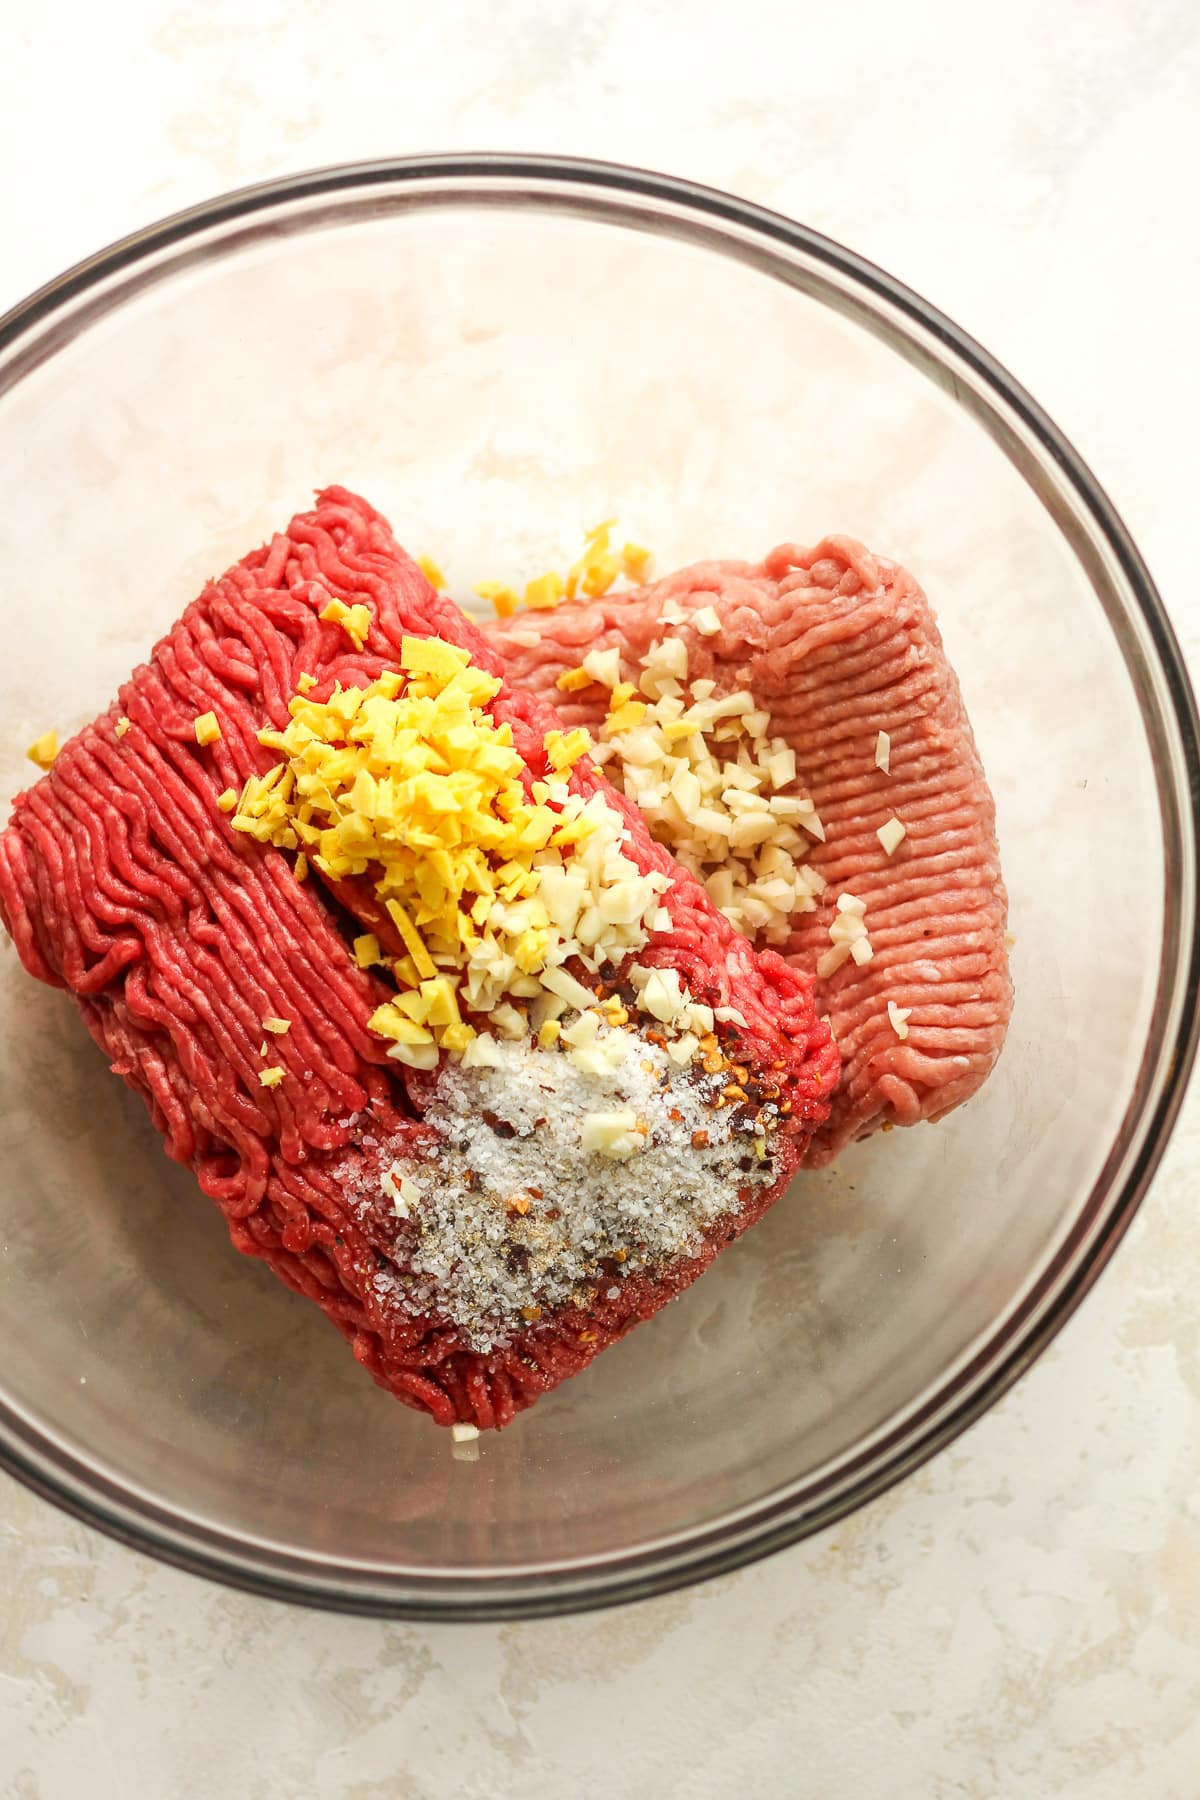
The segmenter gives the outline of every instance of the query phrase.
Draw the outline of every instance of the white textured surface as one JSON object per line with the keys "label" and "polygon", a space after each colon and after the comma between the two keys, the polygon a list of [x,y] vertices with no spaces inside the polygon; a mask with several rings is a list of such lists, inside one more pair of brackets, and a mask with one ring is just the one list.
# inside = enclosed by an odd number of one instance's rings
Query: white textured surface
{"label": "white textured surface", "polygon": [[[1141,1217],[1096,1294],[1019,1390],[930,1468],[832,1534],[711,1587],[605,1616],[508,1628],[401,1628],[307,1614],[219,1590],[131,1555],[0,1480],[0,1794],[21,1800],[119,1796],[556,1796],[586,1785],[609,1796],[842,1795],[1196,1799],[1200,1756],[1200,1109],[1193,1100]],[[1200,613],[1191,555],[1200,389],[1193,325],[1200,264],[1200,18],[1190,0],[1105,0],[968,9],[951,0],[802,7],[748,0],[708,21],[672,0],[404,6],[359,0],[331,9],[267,0],[81,8],[50,0],[8,26],[0,73],[0,142],[6,150],[0,306],[126,230],[225,187],[317,163],[416,150],[502,147],[570,151],[640,162],[730,187],[801,217],[886,265],[972,330],[1028,384],[1095,466],[1142,544],[1190,652],[1200,651]]]}

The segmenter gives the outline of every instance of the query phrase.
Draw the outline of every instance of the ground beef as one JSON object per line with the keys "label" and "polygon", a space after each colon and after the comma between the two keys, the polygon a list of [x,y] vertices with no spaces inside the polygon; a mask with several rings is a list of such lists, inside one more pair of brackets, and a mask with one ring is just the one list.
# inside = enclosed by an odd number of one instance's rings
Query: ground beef
{"label": "ground beef", "polygon": [[[315,675],[320,699],[334,684],[365,685],[395,663],[403,635],[435,635],[468,648],[483,667],[499,673],[497,652],[424,578],[371,506],[335,487],[268,544],[211,583],[129,679],[112,708],[65,745],[49,773],[19,797],[0,843],[0,913],[29,972],[69,991],[114,1070],[144,1099],[172,1157],[188,1165],[225,1216],[234,1246],[267,1262],[282,1280],[317,1303],[379,1384],[439,1421],[502,1425],[693,1281],[722,1246],[761,1215],[782,1190],[827,1111],[839,1055],[814,1011],[811,979],[776,956],[754,954],[585,761],[572,780],[585,796],[599,786],[627,817],[632,860],[669,874],[673,935],[657,937],[640,960],[675,967],[698,999],[739,1008],[746,1027],[728,1027],[729,1049],[786,1102],[772,1138],[771,1178],[745,1186],[734,1215],[709,1233],[701,1255],[616,1283],[550,1316],[487,1356],[471,1349],[452,1319],[411,1315],[396,1303],[396,1242],[383,1208],[361,1204],[379,1186],[385,1154],[432,1158],[440,1147],[422,1117],[430,1081],[392,1063],[366,1021],[390,991],[377,974],[357,969],[346,940],[366,897],[294,879],[290,856],[234,833],[216,798],[275,761],[256,739],[264,723],[283,728],[299,673]],[[559,721],[540,697],[505,688],[493,704],[533,774],[544,770],[543,734]],[[367,605],[372,622],[362,651],[320,614],[332,598]],[[261,1086],[263,1018],[291,1019],[291,1030],[272,1041],[270,1060],[287,1071],[278,1088]],[[194,720],[212,710],[222,727],[218,742],[199,747]]]}

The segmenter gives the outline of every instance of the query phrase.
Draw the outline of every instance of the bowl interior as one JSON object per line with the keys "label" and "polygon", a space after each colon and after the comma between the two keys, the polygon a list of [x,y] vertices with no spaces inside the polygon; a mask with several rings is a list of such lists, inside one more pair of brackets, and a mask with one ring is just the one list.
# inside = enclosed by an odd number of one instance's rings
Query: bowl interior
{"label": "bowl interior", "polygon": [[107,280],[0,371],[0,486],[6,494],[0,788],[12,793],[30,777],[23,746],[50,724],[64,735],[93,713],[199,586],[332,480],[363,490],[414,552],[434,552],[462,600],[481,577],[522,578],[564,561],[592,520],[612,513],[667,566],[700,556],[759,554],[775,542],[845,530],[913,568],[936,605],[995,791],[1012,914],[1017,1003],[1007,1050],[983,1094],[943,1125],[875,1140],[794,1191],[689,1294],[466,1463],[453,1460],[445,1436],[374,1389],[318,1314],[235,1254],[189,1175],[167,1163],[139,1106],[108,1074],[65,999],[27,980],[7,942],[0,956],[0,1392],[29,1434],[125,1494],[219,1535],[405,1592],[421,1581],[543,1575],[683,1540],[796,1491],[818,1504],[884,1437],[899,1443],[1017,1314],[1096,1206],[1132,1110],[1155,1009],[1164,934],[1163,817],[1144,708],[1108,616],[1121,597],[971,411],[797,268],[792,279],[620,213],[477,194],[388,204],[377,194],[211,234]]}

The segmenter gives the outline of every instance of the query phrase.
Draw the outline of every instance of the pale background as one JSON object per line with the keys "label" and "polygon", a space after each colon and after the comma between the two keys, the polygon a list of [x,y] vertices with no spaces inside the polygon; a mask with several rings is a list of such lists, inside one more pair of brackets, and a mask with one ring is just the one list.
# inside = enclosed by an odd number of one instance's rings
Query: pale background
{"label": "pale background", "polygon": [[[0,1791],[19,1800],[137,1795],[470,1800],[590,1792],[617,1800],[726,1796],[1196,1800],[1200,1787],[1200,1110],[1194,1098],[1142,1213],[1114,1265],[1057,1345],[999,1408],[923,1472],[836,1531],[737,1576],[651,1604],[579,1620],[503,1627],[410,1628],[316,1615],[234,1594],[162,1568],[97,1536],[0,1478]],[[117,235],[226,187],[323,163],[415,151],[503,148],[570,152],[631,161],[718,184],[791,213],[881,262],[972,331],[1033,390],[1100,474],[1140,542],[1196,667],[1200,630],[1193,523],[1200,470],[1200,365],[1194,346],[1200,273],[1200,13],[1192,0],[1012,1],[993,9],[937,0],[689,8],[666,0],[558,0],[558,4],[384,0],[217,0],[189,5],[123,0],[92,7],[53,0],[8,15],[0,58],[0,308]]]}

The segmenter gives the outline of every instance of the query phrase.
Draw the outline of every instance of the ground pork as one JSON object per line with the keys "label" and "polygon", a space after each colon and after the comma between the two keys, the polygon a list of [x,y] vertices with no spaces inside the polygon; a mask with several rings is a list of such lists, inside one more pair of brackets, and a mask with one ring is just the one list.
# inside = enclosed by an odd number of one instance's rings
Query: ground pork
{"label": "ground pork", "polygon": [[[815,975],[839,894],[862,898],[874,960],[861,967],[850,961],[816,986],[818,1009],[829,1016],[843,1056],[843,1074],[830,1119],[816,1134],[805,1157],[809,1167],[828,1162],[847,1143],[883,1127],[938,1119],[976,1092],[1000,1054],[1013,1002],[1006,949],[1006,905],[995,832],[994,806],[959,691],[928,601],[912,575],[848,538],[835,536],[809,549],[783,544],[759,563],[698,563],[647,587],[495,621],[486,628],[513,683],[553,699],[569,722],[598,726],[608,697],[598,686],[560,694],[555,679],[591,650],[618,646],[630,672],[655,638],[678,633],[688,643],[690,679],[711,676],[721,692],[748,687],[796,754],[801,788],[813,797],[828,836],[809,856],[828,884],[818,911],[797,915],[786,953],[794,966]],[[875,832],[895,816],[908,834],[890,857]],[[708,606],[715,609],[721,629],[707,636],[688,621]],[[890,737],[890,774],[875,766],[879,731]],[[890,1022],[888,1003],[909,1013],[903,1041]],[[663,623],[663,609],[683,612],[684,623]]]}

